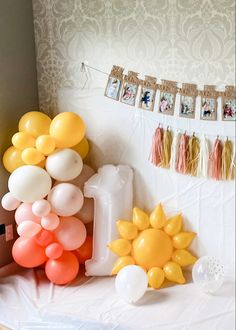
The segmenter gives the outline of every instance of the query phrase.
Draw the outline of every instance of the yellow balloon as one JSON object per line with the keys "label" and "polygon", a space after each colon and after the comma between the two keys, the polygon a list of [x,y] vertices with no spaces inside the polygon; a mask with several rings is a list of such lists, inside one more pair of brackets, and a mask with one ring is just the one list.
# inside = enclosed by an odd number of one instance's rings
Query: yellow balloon
{"label": "yellow balloon", "polygon": [[125,239],[117,239],[108,244],[108,246],[111,250],[113,252],[120,256],[124,256],[128,255],[131,251],[132,246],[130,242],[131,241],[129,241]]}
{"label": "yellow balloon", "polygon": [[116,223],[118,230],[122,238],[130,240],[134,239],[137,235],[138,234],[138,230],[136,226],[132,223],[127,221],[119,220]]}
{"label": "yellow balloon", "polygon": [[167,219],[161,204],[158,204],[153,211],[150,216],[150,223],[153,228],[159,229],[163,227],[167,224]]}
{"label": "yellow balloon", "polygon": [[195,238],[196,234],[197,233],[191,232],[181,232],[173,236],[173,246],[177,249],[184,249],[188,247],[191,243],[194,238]]}
{"label": "yellow balloon", "polygon": [[163,267],[171,258],[173,250],[172,243],[171,239],[166,233],[161,230],[152,228],[144,230],[138,236],[133,242],[133,247],[132,251],[134,260],[137,265],[139,265],[148,270],[153,267]]}
{"label": "yellow balloon", "polygon": [[49,128],[51,123],[51,119],[45,114],[41,112],[37,111],[32,111],[27,113],[22,116],[19,122],[19,131],[28,133],[34,137],[38,137],[39,135],[48,134],[49,132]]}
{"label": "yellow balloon", "polygon": [[130,256],[123,256],[125,257],[120,257],[116,262],[112,270],[111,275],[115,275],[118,274],[119,271],[126,266],[130,265],[134,265],[135,264],[134,259]]}
{"label": "yellow balloon", "polygon": [[149,226],[149,218],[147,214],[143,211],[137,207],[136,206],[133,210],[133,223],[137,226],[139,230],[143,230],[148,228]]}
{"label": "yellow balloon", "polygon": [[89,145],[88,140],[84,137],[81,142],[73,147],[72,149],[79,153],[79,154],[83,160],[84,159],[85,159],[89,151]]}
{"label": "yellow balloon", "polygon": [[12,143],[17,149],[22,150],[29,147],[34,147],[35,145],[35,138],[31,135],[26,132],[18,132],[14,134],[12,138]]}
{"label": "yellow balloon", "polygon": [[180,249],[175,251],[174,252],[172,256],[172,260],[177,263],[182,267],[194,264],[196,262],[197,258],[194,256],[188,251],[184,249]]}
{"label": "yellow balloon", "polygon": [[25,164],[22,159],[21,156],[22,151],[19,150],[13,146],[10,146],[5,152],[3,156],[3,164],[6,170],[11,173],[16,169],[21,166],[25,165]]}
{"label": "yellow balloon", "polygon": [[56,145],[55,140],[49,135],[40,135],[36,140],[36,146],[37,150],[39,150],[42,154],[47,155],[51,154],[55,149]]}
{"label": "yellow balloon", "polygon": [[39,151],[36,148],[30,147],[25,149],[22,152],[21,157],[25,164],[30,165],[34,165],[38,164],[44,159],[44,155]]}
{"label": "yellow balloon", "polygon": [[166,278],[171,281],[176,282],[180,284],[184,284],[186,281],[183,275],[181,267],[176,263],[171,261],[166,264],[165,265],[163,268],[165,275]]}
{"label": "yellow balloon", "polygon": [[84,137],[85,133],[85,125],[82,119],[76,114],[72,112],[65,112],[58,114],[52,121],[50,127],[50,135],[56,140],[56,144],[58,148],[63,148],[72,147],[76,145],[80,142],[81,142]]}
{"label": "yellow balloon", "polygon": [[166,226],[164,228],[165,231],[168,235],[173,236],[177,234],[181,229],[182,225],[182,215],[180,214],[169,219]]}
{"label": "yellow balloon", "polygon": [[155,289],[156,289],[160,288],[163,283],[165,278],[165,274],[163,270],[161,268],[157,267],[154,267],[150,269],[147,274],[148,278],[148,280],[149,286]]}

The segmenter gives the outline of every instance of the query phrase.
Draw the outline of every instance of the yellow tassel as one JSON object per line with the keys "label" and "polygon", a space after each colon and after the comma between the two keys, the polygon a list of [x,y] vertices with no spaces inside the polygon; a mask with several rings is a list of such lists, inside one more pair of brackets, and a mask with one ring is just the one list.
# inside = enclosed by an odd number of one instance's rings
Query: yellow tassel
{"label": "yellow tassel", "polygon": [[200,151],[200,143],[198,138],[193,135],[189,140],[188,149],[189,150],[187,160],[187,173],[193,176],[197,176],[197,171],[199,159]]}
{"label": "yellow tassel", "polygon": [[222,161],[221,176],[223,180],[229,180],[232,178],[231,167],[232,161],[233,147],[232,142],[227,139],[224,144],[223,146],[222,155]]}
{"label": "yellow tassel", "polygon": [[168,129],[164,131],[163,144],[163,150],[162,161],[161,166],[165,168],[169,168],[170,166],[171,153],[172,139],[172,132],[167,128]]}

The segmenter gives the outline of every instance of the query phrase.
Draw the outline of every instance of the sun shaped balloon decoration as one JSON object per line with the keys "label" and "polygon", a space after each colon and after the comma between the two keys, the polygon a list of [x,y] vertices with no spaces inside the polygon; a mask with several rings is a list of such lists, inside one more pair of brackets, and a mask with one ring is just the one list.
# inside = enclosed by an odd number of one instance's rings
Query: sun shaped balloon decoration
{"label": "sun shaped balloon decoration", "polygon": [[183,219],[181,214],[176,215],[168,219],[164,212],[161,204],[158,204],[149,216],[143,211],[136,207],[133,210],[133,217],[132,222],[122,220],[118,220],[116,223],[121,238],[111,242],[108,246],[111,250],[119,256],[112,270],[112,275],[116,275],[122,268],[128,265],[137,265],[142,267],[147,273],[149,286],[156,289],[161,287],[165,279],[183,285],[186,281],[182,271],[182,267],[194,264],[197,258],[190,253],[187,248],[197,234],[193,232],[182,231]]}

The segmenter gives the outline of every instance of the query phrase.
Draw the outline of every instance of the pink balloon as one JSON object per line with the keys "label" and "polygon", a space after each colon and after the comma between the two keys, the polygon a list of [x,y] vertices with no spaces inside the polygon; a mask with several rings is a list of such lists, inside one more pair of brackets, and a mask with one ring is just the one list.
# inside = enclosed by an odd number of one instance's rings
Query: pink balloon
{"label": "pink balloon", "polygon": [[3,208],[4,209],[8,211],[12,211],[16,209],[21,203],[22,202],[13,197],[11,193],[9,192],[7,193],[2,197],[1,204]]}
{"label": "pink balloon", "polygon": [[32,210],[33,214],[37,216],[38,217],[42,217],[46,216],[50,213],[51,209],[51,205],[50,204],[47,200],[43,199],[42,200],[38,200],[33,203],[32,206]]}
{"label": "pink balloon", "polygon": [[29,268],[36,267],[42,264],[47,260],[47,255],[46,257],[44,249],[43,247],[38,245],[34,238],[29,238],[19,237],[15,242],[12,249],[12,255],[16,263],[24,267]]}
{"label": "pink balloon", "polygon": [[46,216],[41,218],[41,226],[45,229],[50,231],[55,230],[58,226],[60,222],[60,221],[59,217],[55,214],[54,213],[50,213]]}
{"label": "pink balloon", "polygon": [[54,241],[54,236],[52,232],[51,232],[43,229],[35,236],[35,240],[39,245],[44,247],[49,245],[50,244]]}
{"label": "pink balloon", "polygon": [[28,203],[22,203],[16,210],[15,214],[15,218],[16,222],[18,225],[22,222],[27,220],[36,222],[36,223],[40,224],[41,220],[41,219],[33,214],[32,209],[32,204]]}
{"label": "pink balloon", "polygon": [[62,244],[64,248],[64,250],[74,250],[80,247],[84,242],[86,238],[86,228],[82,221],[74,217],[61,217],[60,220],[60,224],[54,232],[54,234],[58,242]]}
{"label": "pink balloon", "polygon": [[27,220],[20,223],[17,228],[17,234],[18,232],[19,236],[29,238],[34,236],[40,232],[42,228],[39,224],[32,221],[29,221]]}
{"label": "pink balloon", "polygon": [[52,207],[52,211],[58,215],[61,216],[70,216],[76,214],[81,208],[83,204],[84,200],[83,194],[82,193],[80,189],[74,185],[69,183],[62,183],[57,185],[56,185],[50,192],[47,198],[50,203]]}
{"label": "pink balloon", "polygon": [[78,217],[84,224],[86,224],[93,221],[94,217],[94,200],[91,198],[84,198],[84,203],[82,207],[79,212],[74,216]]}
{"label": "pink balloon", "polygon": [[60,258],[63,252],[63,246],[61,244],[54,242],[56,243],[53,243],[47,246],[45,250],[45,254],[46,254],[48,258],[52,259],[56,259]]}

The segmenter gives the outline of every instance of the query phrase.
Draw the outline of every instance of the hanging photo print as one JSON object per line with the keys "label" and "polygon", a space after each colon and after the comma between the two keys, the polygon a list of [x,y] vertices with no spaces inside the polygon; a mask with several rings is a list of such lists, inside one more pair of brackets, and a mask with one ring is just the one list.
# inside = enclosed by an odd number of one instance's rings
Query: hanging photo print
{"label": "hanging photo print", "polygon": [[105,96],[106,96],[115,100],[119,100],[119,99],[121,88],[123,77],[123,73],[124,69],[122,67],[116,66],[114,65],[108,78],[108,80],[105,92]]}
{"label": "hanging photo print", "polygon": [[181,93],[180,101],[180,105],[179,116],[181,117],[193,119],[195,118],[195,108],[197,92],[197,85],[193,84],[182,83],[182,88],[180,88],[180,95]]}
{"label": "hanging photo print", "polygon": [[201,99],[201,111],[200,118],[203,120],[210,120],[214,121],[217,120],[217,102],[218,92],[215,90],[215,86],[211,85],[205,85],[203,91],[200,91]]}
{"label": "hanging photo print", "polygon": [[174,114],[175,100],[176,95],[177,91],[177,83],[173,81],[162,80],[162,84],[160,86],[161,93],[160,94],[160,99],[158,112],[163,114],[172,115]]}
{"label": "hanging photo print", "polygon": [[156,78],[154,77],[149,76],[145,76],[145,80],[142,80],[141,83],[142,89],[141,87],[141,92],[139,102],[139,108],[145,110],[153,111],[156,93]]}
{"label": "hanging photo print", "polygon": [[124,78],[122,91],[120,101],[123,103],[133,106],[135,105],[135,102],[139,85],[140,82],[138,78],[138,73],[132,71],[128,71],[128,76],[127,74]]}
{"label": "hanging photo print", "polygon": [[226,86],[225,89],[225,91],[221,93],[222,99],[222,120],[225,121],[235,121],[236,119],[236,90],[235,86]]}

